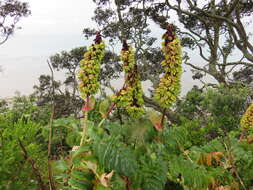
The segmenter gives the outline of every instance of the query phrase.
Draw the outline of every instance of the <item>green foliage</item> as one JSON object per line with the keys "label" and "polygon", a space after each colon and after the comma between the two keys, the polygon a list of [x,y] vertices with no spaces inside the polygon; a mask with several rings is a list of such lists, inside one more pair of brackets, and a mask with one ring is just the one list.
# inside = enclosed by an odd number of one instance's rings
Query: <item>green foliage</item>
{"label": "green foliage", "polygon": [[[0,115],[0,158],[1,162],[0,167],[0,189],[3,190],[28,189],[35,190],[39,186],[38,175],[40,175],[41,179],[47,181],[44,178],[44,174],[46,171],[46,152],[43,146],[44,141],[40,133],[42,127],[40,125],[28,120],[24,119],[19,119],[17,122],[13,123],[9,121],[2,115]],[[34,166],[36,166],[37,174],[35,171]]]}
{"label": "green foliage", "polygon": [[178,157],[171,160],[170,163],[169,171],[170,179],[174,181],[181,181],[182,184],[190,189],[197,189],[206,188],[208,185],[212,180],[211,176],[208,173],[205,168],[200,166],[195,163],[193,163],[188,160],[183,159],[183,158]]}
{"label": "green foliage", "polygon": [[[83,122],[72,117],[57,119],[53,123],[52,151],[54,178],[57,189],[66,189],[70,190],[79,189],[95,190],[104,189],[114,189],[125,190],[127,186],[137,189],[150,190],[164,190],[173,183],[178,189],[183,188],[187,190],[199,190],[208,187],[212,190],[219,187],[236,187],[241,185],[232,168],[236,168],[238,174],[246,187],[250,187],[252,182],[253,160],[253,148],[251,138],[238,140],[241,130],[237,127],[232,127],[225,137],[217,125],[222,123],[227,127],[227,123],[219,110],[223,108],[223,112],[229,109],[224,115],[237,123],[236,118],[239,118],[247,92],[242,89],[239,95],[234,94],[233,89],[220,89],[203,92],[198,89],[193,89],[179,105],[177,110],[184,113],[179,126],[166,124],[158,131],[146,116],[136,119],[130,118],[122,124],[115,122],[105,121],[99,129],[97,125],[102,118],[100,112],[105,113],[108,108],[108,103],[96,103],[94,109],[90,111],[87,132],[87,141],[83,146],[79,147]],[[31,110],[37,110],[36,106],[25,99],[17,99],[14,108],[5,107],[5,111],[0,114],[1,154],[2,164],[0,168],[1,189],[23,189],[35,189],[39,186],[30,163],[25,158],[20,147],[19,140],[23,143],[26,150],[31,159],[35,160],[44,183],[47,184],[46,152],[47,148],[46,144],[49,130],[47,126],[43,126],[34,123],[35,118],[18,113],[21,112],[31,114]],[[212,137],[209,143],[206,139],[210,133],[210,128],[218,134],[222,134],[217,137]],[[16,167],[23,168],[16,176]],[[201,117],[201,111],[208,114],[205,118]],[[10,184],[10,179],[15,179],[15,183]],[[191,111],[195,114],[190,115]]]}
{"label": "green foliage", "polygon": [[8,106],[7,102],[3,111],[0,114],[7,119],[9,122],[14,123],[18,121],[20,119],[30,120],[40,124],[43,125],[47,124],[50,117],[50,111],[49,106],[46,106],[42,108],[39,108],[36,104],[36,97],[32,95],[28,96],[22,96],[18,93],[14,96]]}
{"label": "green foliage", "polygon": [[85,189],[90,190],[92,189],[94,185],[92,182],[95,178],[95,174],[93,173],[92,172],[90,163],[88,163],[92,158],[89,154],[90,150],[88,146],[81,146],[83,147],[79,147],[76,151],[71,154],[71,159],[69,160],[59,160],[54,163],[55,179],[57,183],[58,188],[68,189],[74,189],[81,190]]}
{"label": "green foliage", "polygon": [[[40,77],[40,85],[35,87],[36,91],[35,95],[27,97],[16,96],[12,105],[10,109],[4,100],[0,102],[0,156],[1,160],[0,175],[0,188],[4,190],[25,189],[54,189],[49,186],[53,183],[57,189],[72,190],[125,190],[129,189],[154,190],[176,189],[195,190],[207,190],[228,189],[232,190],[251,189],[253,178],[253,136],[246,136],[252,131],[239,131],[239,123],[246,99],[249,93],[246,88],[238,87],[219,86],[215,89],[210,88],[205,91],[194,87],[174,109],[181,117],[177,125],[168,122],[169,116],[165,109],[163,116],[151,110],[149,115],[144,114],[142,89],[140,80],[144,78],[158,84],[157,78],[162,71],[158,68],[149,73],[157,75],[155,79],[140,72],[137,66],[141,57],[143,64],[138,65],[145,70],[145,61],[156,62],[162,57],[157,50],[152,50],[156,55],[147,51],[140,53],[143,44],[151,46],[155,40],[146,36],[149,32],[143,24],[141,9],[132,7],[129,11],[131,15],[121,14],[132,24],[131,19],[139,22],[136,27],[145,33],[147,42],[141,42],[142,34],[138,37],[140,45],[136,52],[124,40],[121,55],[122,67],[125,72],[125,83],[122,89],[114,96],[112,106],[109,99],[97,103],[91,95],[98,92],[100,85],[99,80],[103,80],[101,65],[105,54],[105,45],[98,32],[94,44],[88,49],[80,63],[79,81],[80,93],[83,99],[87,100],[82,110],[84,112],[83,121],[69,115],[73,109],[75,117],[83,102],[76,94],[76,78],[75,73],[83,48],[73,50],[69,53],[65,52],[51,57],[52,67],[59,69],[68,69],[68,77],[65,82],[67,86],[72,84],[73,92],[66,91],[62,94],[60,82],[52,81],[51,77],[44,75]],[[169,107],[176,102],[180,91],[180,78],[182,71],[181,43],[176,37],[175,29],[170,25],[163,38],[164,40],[162,49],[164,54],[165,60],[161,62],[165,72],[155,93],[154,98],[161,106],[151,100],[151,104],[159,111]],[[110,114],[114,109],[116,103],[120,109],[128,113],[120,124],[114,121]],[[115,1],[117,12],[126,11],[126,5],[132,3]],[[109,17],[115,15],[111,10],[106,14],[100,6],[97,14]],[[55,112],[48,126],[50,113],[49,106],[52,102],[55,106]],[[108,53],[106,58],[109,63],[116,61],[117,55]],[[123,36],[133,37],[131,33],[127,34],[123,29],[130,26],[117,25],[121,30]],[[53,180],[49,177],[51,173],[50,163],[52,163]],[[185,42],[192,48],[192,41]],[[210,68],[210,73],[214,71],[217,75],[215,68]],[[48,138],[52,131],[52,138]],[[103,1],[104,5],[109,1]],[[115,75],[111,74],[107,79]],[[221,76],[219,80],[225,79]],[[106,26],[102,21],[101,25]]]}
{"label": "green foliage", "polygon": [[200,108],[201,108],[203,102],[205,97],[202,90],[195,86],[189,91],[188,91],[186,95],[183,99],[184,100],[179,101],[179,106],[178,104],[177,108],[180,113],[180,116],[189,119],[199,119],[201,112]]}
{"label": "green foliage", "polygon": [[146,190],[151,190],[149,189],[158,190],[163,190],[165,186],[165,184],[167,180],[167,170],[168,170],[165,162],[164,161],[157,158],[151,158],[151,160],[148,156],[146,159],[141,160],[141,168],[139,172],[139,176],[142,178],[141,189]]}
{"label": "green foliage", "polygon": [[106,141],[104,141],[97,143],[95,143],[94,147],[96,156],[97,155],[99,162],[103,167],[109,171],[114,170],[120,175],[127,176],[133,178],[134,178],[135,174],[137,170],[137,165],[136,160],[134,156],[134,152],[128,147],[121,143],[120,142],[117,138],[110,138]]}
{"label": "green foliage", "polygon": [[[53,136],[51,144],[52,146],[52,154],[58,157],[63,154],[63,155],[67,153],[68,152],[65,152],[70,150],[72,146],[78,146],[81,138],[80,131],[81,133],[81,123],[73,117],[68,117],[70,118],[63,118],[55,120],[54,121],[52,126],[53,132]],[[44,126],[42,133],[44,138],[48,141],[49,130],[49,126]]]}
{"label": "green foliage", "polygon": [[250,92],[247,88],[243,87],[238,87],[229,88],[221,86],[216,89],[208,89],[207,91],[201,90],[196,87],[189,91],[186,96],[178,105],[177,110],[181,116],[181,124],[189,129],[189,133],[193,135],[191,139],[199,144],[203,143],[207,140],[213,139],[219,136],[224,136],[231,131],[240,128],[240,118],[245,106],[244,104]]}
{"label": "green foliage", "polygon": [[[247,171],[246,168],[252,168],[251,156],[253,148],[248,142],[241,142],[237,140],[238,132],[238,128],[235,128],[234,137],[225,138],[223,135],[209,142],[205,138],[210,132],[209,128],[212,124],[217,131],[216,122],[202,126],[204,119],[222,122],[218,118],[217,110],[211,103],[221,104],[218,97],[225,96],[223,99],[229,99],[223,90],[211,90],[204,93],[194,88],[191,94],[187,96],[185,102],[181,102],[179,105],[184,103],[185,116],[183,117],[179,126],[170,126],[158,131],[153,126],[149,120],[144,118],[137,120],[130,119],[122,125],[111,122],[106,122],[99,128],[90,121],[88,127],[88,133],[89,141],[86,153],[82,154],[77,150],[76,154],[84,155],[79,157],[82,164],[79,168],[74,175],[88,175],[87,172],[94,176],[96,183],[91,178],[86,183],[93,184],[93,188],[97,189],[102,188],[125,189],[127,184],[134,188],[163,190],[167,184],[181,184],[176,187],[181,188],[195,190],[209,187],[211,189],[228,186],[234,187],[239,185],[239,181],[234,175],[231,169],[232,165],[236,167],[246,186],[250,187],[251,175],[251,171]],[[115,171],[109,181],[110,186],[105,187],[100,177],[112,171]],[[229,116],[239,117],[239,108],[231,104],[232,110],[225,114]],[[201,118],[198,111],[200,108],[211,114],[208,118]],[[234,105],[241,106],[242,100],[245,96],[235,96],[234,101]],[[199,120],[189,120],[187,110],[195,110],[195,116],[190,116]],[[195,97],[197,100],[201,100],[195,108],[191,103],[195,101]],[[79,184],[80,179],[77,176],[73,179],[79,181],[69,182]],[[221,103],[227,106],[230,102],[228,100]],[[231,153],[235,161],[231,160]],[[72,154],[72,161],[75,159]],[[199,96],[193,96],[197,93]]]}
{"label": "green foliage", "polygon": [[99,112],[103,118],[106,118],[107,117],[107,113],[109,109],[110,103],[109,99],[104,99],[106,100],[101,101],[99,105]]}
{"label": "green foliage", "polygon": [[178,154],[191,146],[190,137],[188,131],[183,127],[178,127],[174,126],[173,128],[170,128],[163,131],[164,132],[160,134],[161,141],[162,141],[164,146],[169,150],[175,154]]}

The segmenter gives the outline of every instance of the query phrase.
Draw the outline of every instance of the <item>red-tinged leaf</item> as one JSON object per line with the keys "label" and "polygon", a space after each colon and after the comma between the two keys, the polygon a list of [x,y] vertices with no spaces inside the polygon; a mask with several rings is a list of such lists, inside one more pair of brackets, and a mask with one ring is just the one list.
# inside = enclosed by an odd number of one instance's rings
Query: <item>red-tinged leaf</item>
{"label": "red-tinged leaf", "polygon": [[215,152],[211,153],[213,158],[214,158],[217,163],[220,163],[222,158],[224,157],[224,154],[221,152]]}
{"label": "red-tinged leaf", "polygon": [[163,127],[162,126],[161,122],[157,123],[154,124],[154,125],[157,130],[160,131],[161,131]]}
{"label": "red-tinged leaf", "polygon": [[202,155],[201,156],[198,162],[200,164],[210,166],[212,165],[212,161],[215,160],[217,164],[222,164],[221,160],[224,156],[225,155],[221,152],[213,152],[208,154]]}
{"label": "red-tinged leaf", "polygon": [[92,96],[88,98],[87,99],[87,100],[82,109],[84,111],[89,111],[93,109],[94,109],[95,104],[96,102],[94,97]]}
{"label": "red-tinged leaf", "polygon": [[206,154],[206,164],[209,166],[213,165],[212,164],[212,154],[208,154],[207,156]]}
{"label": "red-tinged leaf", "polygon": [[251,143],[252,141],[253,143],[253,135],[251,135],[247,138],[247,142]]}
{"label": "red-tinged leaf", "polygon": [[162,122],[162,115],[161,115],[154,111],[149,111],[148,114],[149,114],[149,118],[151,122],[156,129],[156,130],[161,131],[163,129]]}

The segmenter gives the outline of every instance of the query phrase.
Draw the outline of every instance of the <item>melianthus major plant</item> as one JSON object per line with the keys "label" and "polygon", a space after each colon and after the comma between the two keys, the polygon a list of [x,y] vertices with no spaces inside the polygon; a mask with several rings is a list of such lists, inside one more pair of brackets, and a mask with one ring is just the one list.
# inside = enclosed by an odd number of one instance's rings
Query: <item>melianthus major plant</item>
{"label": "melianthus major plant", "polygon": [[[189,113],[184,116],[191,116],[189,120],[184,120],[179,126],[166,124],[167,127],[160,127],[164,118],[152,111],[148,118],[143,113],[141,91],[137,67],[134,57],[134,49],[124,41],[121,58],[125,74],[125,83],[120,91],[116,93],[114,101],[111,106],[108,99],[97,104],[92,96],[99,90],[97,79],[105,46],[98,32],[94,44],[89,48],[90,52],[86,53],[80,65],[79,79],[82,97],[86,101],[83,108],[84,118],[82,122],[74,118],[64,118],[53,121],[54,135],[52,139],[53,144],[67,145],[66,149],[56,153],[57,157],[52,158],[55,189],[74,190],[201,190],[246,190],[252,188],[253,174],[253,136],[246,137],[240,134],[239,127],[239,119],[246,94],[243,89],[240,94],[237,90],[230,90],[225,93],[220,89],[215,92],[202,93],[202,90],[195,90],[181,106],[185,109],[180,113]],[[49,128],[36,125],[29,121],[29,116],[25,115],[24,119],[17,122],[10,120],[4,114],[0,113],[0,157],[2,161],[2,167],[0,167],[0,189],[20,189],[19,184],[33,189],[38,188],[42,190],[48,189],[48,180],[45,166],[46,156],[43,144],[43,136],[47,137]],[[172,78],[168,84],[174,88],[179,89],[179,78],[174,79],[180,75],[181,64],[170,65],[175,59],[175,55],[179,56],[179,49],[173,53],[171,49],[176,44],[170,44],[176,39],[171,38],[171,25],[163,38],[166,47],[170,52],[165,60],[166,64],[165,73],[161,80]],[[119,106],[125,109],[131,117],[125,118],[123,124],[107,120],[115,105]],[[252,104],[242,119],[242,125],[248,133],[251,127],[252,115]],[[208,140],[205,135],[209,125],[216,126],[215,130],[227,130],[224,135],[217,134]],[[17,161],[20,167],[29,166],[20,172],[21,175],[14,185],[8,185],[17,177],[14,165]],[[160,103],[166,109],[175,99],[166,97]],[[20,109],[20,113],[31,113],[30,106]],[[205,117],[202,124],[197,117]],[[90,69],[93,65],[97,73]],[[32,139],[39,143],[30,143]],[[164,86],[163,89],[169,89],[169,86]],[[9,116],[16,115],[16,111]],[[179,75],[169,75],[175,73]],[[71,151],[66,151],[73,147]],[[135,117],[139,113],[139,117]]]}
{"label": "melianthus major plant", "polygon": [[[135,141],[139,139],[144,143],[147,134],[155,132],[154,128],[148,128],[139,123],[139,125],[145,127],[129,127],[133,124],[129,124],[122,132],[114,132],[115,128],[109,125],[107,130],[105,121],[116,104],[119,107],[124,108],[131,117],[140,119],[145,111],[143,107],[142,89],[139,75],[137,65],[135,61],[135,53],[132,47],[124,39],[121,54],[121,59],[125,75],[125,82],[121,90],[112,98],[114,104],[101,109],[103,119],[96,129],[92,122],[88,120],[88,113],[94,106],[94,102],[91,96],[97,92],[99,87],[98,81],[100,66],[104,53],[105,46],[100,34],[98,32],[94,43],[84,55],[84,59],[80,63],[80,71],[78,76],[80,83],[79,87],[82,98],[86,101],[83,108],[84,114],[83,130],[80,145],[73,153],[70,160],[64,166],[60,163],[63,172],[70,174],[67,178],[61,177],[62,183],[66,181],[69,186],[75,189],[125,189],[125,185],[134,188],[142,187],[143,190],[155,189],[159,190],[165,185],[166,179],[166,168],[161,165],[157,165],[158,161],[164,162],[149,155],[138,155],[137,149],[131,146],[127,147],[122,138],[124,130],[127,136],[132,136]],[[153,168],[154,172],[149,171],[149,167]],[[151,147],[146,150],[152,151]],[[125,175],[125,179],[120,178]],[[156,180],[152,178],[156,176]]]}
{"label": "melianthus major plant", "polygon": [[140,76],[138,72],[137,65],[135,61],[135,53],[132,46],[129,46],[126,41],[125,39],[123,42],[123,47],[121,51],[121,59],[123,63],[123,69],[125,73],[125,82],[123,87],[117,95],[112,98],[115,103],[120,107],[124,108],[131,116],[137,117],[143,114],[144,112],[143,104],[144,102],[142,96],[142,89],[141,85]]}
{"label": "melianthus major plant", "polygon": [[[103,119],[98,125],[88,119],[88,113],[93,107],[95,103],[91,97],[97,90],[96,80],[91,77],[80,77],[80,90],[86,102],[83,110],[85,114],[82,128],[76,127],[71,128],[81,139],[81,143],[74,146],[68,158],[55,162],[55,169],[58,185],[60,189],[97,190],[159,190],[170,189],[201,190],[205,189],[210,190],[237,190],[249,188],[252,179],[253,163],[252,159],[253,153],[250,139],[237,140],[238,133],[232,131],[223,139],[219,137],[204,145],[194,146],[195,139],[191,139],[190,128],[183,125],[169,128],[162,128],[161,124],[164,119],[156,114],[151,114],[151,122],[145,117],[132,117],[144,113],[141,87],[133,48],[124,41],[121,53],[121,58],[125,74],[125,83],[120,91],[115,94],[111,107],[107,99],[100,104],[99,109]],[[163,48],[165,59],[162,63],[165,69],[165,73],[161,79],[160,85],[155,92],[155,98],[164,108],[168,108],[175,102],[180,90],[181,63],[182,64],[180,41],[176,37],[173,27],[171,24],[163,37]],[[124,107],[131,117],[123,124],[105,121],[115,106]],[[88,55],[81,64],[81,76],[90,75],[88,68],[92,57]],[[100,57],[95,57],[97,66],[101,61]],[[102,41],[101,36],[97,35],[96,39]],[[100,50],[97,55],[103,55]]]}

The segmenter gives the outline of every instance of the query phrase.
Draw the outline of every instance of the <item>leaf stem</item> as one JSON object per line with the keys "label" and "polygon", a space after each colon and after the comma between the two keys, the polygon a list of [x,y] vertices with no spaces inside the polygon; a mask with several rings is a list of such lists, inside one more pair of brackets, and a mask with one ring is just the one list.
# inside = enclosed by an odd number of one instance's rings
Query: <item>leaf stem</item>
{"label": "leaf stem", "polygon": [[102,119],[98,125],[98,128],[102,126],[102,125],[106,119],[106,117]]}
{"label": "leaf stem", "polygon": [[225,142],[224,141],[224,145],[228,155],[228,160],[231,162],[232,168],[236,176],[236,177],[239,181],[244,190],[246,190],[247,189],[239,174],[237,170],[237,168],[235,164],[235,161],[234,156],[230,149],[231,149],[231,145],[230,145],[231,143],[230,137],[228,135],[228,140],[230,147],[229,148]]}
{"label": "leaf stem", "polygon": [[[101,127],[103,123],[108,117],[113,110],[116,105],[116,102],[115,102],[112,104],[111,105],[103,119],[102,119],[98,125],[98,127]],[[121,91],[125,88],[126,84],[125,82],[123,86],[116,94],[117,97],[120,96]]]}
{"label": "leaf stem", "polygon": [[164,108],[162,117],[161,122],[161,127],[163,128],[164,121],[166,112],[166,108]]}

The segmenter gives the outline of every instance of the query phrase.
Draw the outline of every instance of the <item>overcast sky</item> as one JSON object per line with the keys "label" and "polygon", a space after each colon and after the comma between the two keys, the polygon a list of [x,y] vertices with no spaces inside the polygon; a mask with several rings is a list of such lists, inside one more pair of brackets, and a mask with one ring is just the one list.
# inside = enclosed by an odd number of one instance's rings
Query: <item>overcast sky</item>
{"label": "overcast sky", "polygon": [[[38,82],[38,77],[42,74],[50,73],[46,61],[50,55],[53,55],[63,50],[69,50],[78,46],[89,45],[89,43],[82,34],[83,27],[95,26],[91,19],[95,6],[92,0],[45,0],[41,1],[35,0],[29,0],[30,7],[32,12],[31,16],[24,18],[17,24],[23,28],[17,31],[6,43],[0,46],[0,64],[4,71],[0,75],[0,98],[13,96],[15,91],[19,91],[22,94],[30,94],[33,90],[33,85]],[[192,81],[190,72],[188,72],[183,75],[182,85],[183,83],[183,92],[189,90],[196,81]]]}
{"label": "overcast sky", "polygon": [[39,75],[49,72],[46,61],[49,56],[54,54],[63,50],[69,50],[79,46],[88,45],[82,34],[83,28],[92,25],[90,17],[93,15],[94,5],[91,0],[45,0],[41,1],[35,0],[29,0],[30,7],[32,12],[31,16],[24,18],[17,24],[23,28],[17,31],[6,43],[0,46],[0,64],[4,71],[3,73],[0,73],[0,97],[12,96],[17,90],[24,94],[31,93],[33,85],[37,82]]}

